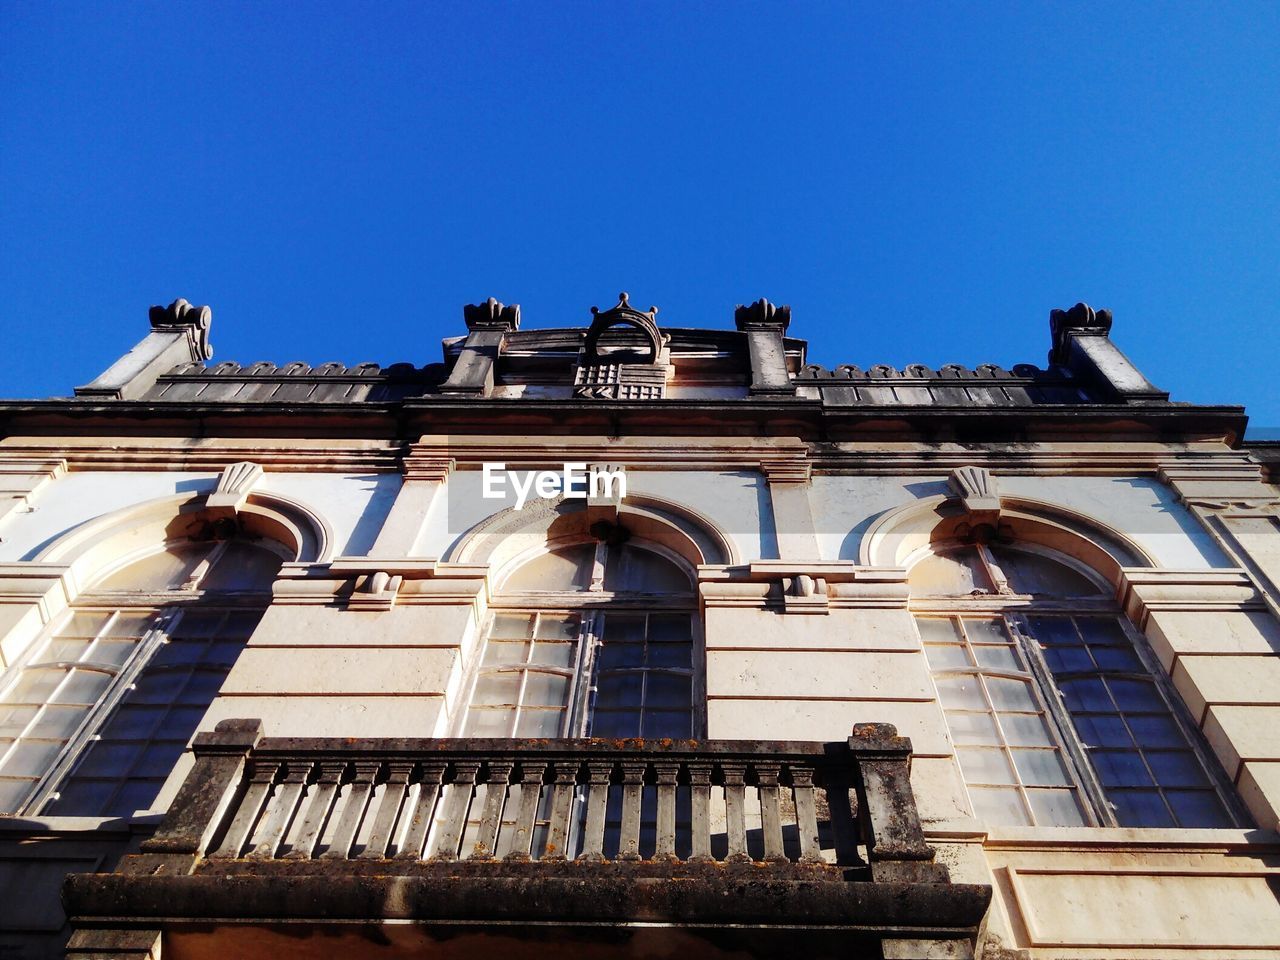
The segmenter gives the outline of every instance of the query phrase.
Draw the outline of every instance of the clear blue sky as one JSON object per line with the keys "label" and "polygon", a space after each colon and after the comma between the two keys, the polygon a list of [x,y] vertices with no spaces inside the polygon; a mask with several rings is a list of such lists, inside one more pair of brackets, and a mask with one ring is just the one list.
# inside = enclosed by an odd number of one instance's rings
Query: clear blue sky
{"label": "clear blue sky", "polygon": [[579,325],[624,288],[668,325],[731,327],[733,305],[763,296],[793,306],[793,329],[820,363],[1044,362],[1048,310],[1082,300],[1115,310],[1114,340],[1174,399],[1247,404],[1255,428],[1280,426],[1275,319],[1280,278],[1280,3],[935,4],[479,3],[434,4],[0,3],[0,396],[67,395],[145,334],[147,306],[180,296],[214,307],[213,341],[219,360],[438,361],[441,338],[462,331],[461,305],[491,296],[521,304],[526,327]]}

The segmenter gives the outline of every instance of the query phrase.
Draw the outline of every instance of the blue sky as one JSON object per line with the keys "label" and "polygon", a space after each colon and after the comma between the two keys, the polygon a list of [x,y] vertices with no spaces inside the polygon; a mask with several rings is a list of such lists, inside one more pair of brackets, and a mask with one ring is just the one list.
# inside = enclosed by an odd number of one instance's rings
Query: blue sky
{"label": "blue sky", "polygon": [[1247,405],[1254,429],[1280,425],[1274,317],[1280,286],[1280,3],[937,4],[483,3],[436,4],[0,3],[0,322],[4,397],[67,395],[145,334],[147,306],[181,297],[211,305],[219,360],[434,362],[443,337],[461,332],[461,305],[491,296],[521,304],[526,327],[586,325],[591,305],[609,306],[622,288],[672,326],[731,327],[733,305],[763,297],[793,305],[793,329],[820,363],[1044,362],[1048,310],[1083,300],[1115,311],[1114,340],[1174,399]]}

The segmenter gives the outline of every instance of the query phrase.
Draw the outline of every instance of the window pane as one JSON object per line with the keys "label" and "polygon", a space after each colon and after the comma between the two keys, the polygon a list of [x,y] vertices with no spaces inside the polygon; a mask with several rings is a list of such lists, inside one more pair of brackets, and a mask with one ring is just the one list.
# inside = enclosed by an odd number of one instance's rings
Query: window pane
{"label": "window pane", "polygon": [[628,591],[652,593],[687,593],[693,589],[689,577],[673,562],[653,552],[634,545],[627,544],[619,548],[611,547],[608,552],[603,583],[604,589],[610,591]]}
{"label": "window pane", "polygon": [[1167,712],[1167,707],[1155,687],[1154,683],[1141,680],[1118,680],[1110,679],[1106,682],[1122,712]]}
{"label": "window pane", "polygon": [[[1075,673],[1092,673],[1096,671],[1097,667],[1088,649],[1083,646],[1067,646],[1048,646],[1042,648],[1046,663],[1051,671],[1056,675]],[[1102,648],[1099,653],[1105,652]]]}
{"label": "window pane", "polygon": [[539,555],[520,566],[505,580],[504,589],[508,591],[569,591],[584,590],[589,586],[595,551],[595,544],[582,544]]}
{"label": "window pane", "polygon": [[146,612],[134,613],[128,612],[120,612],[111,622],[104,632],[105,636],[116,637],[141,638],[146,632],[154,627],[157,619],[154,613]]}
{"label": "window pane", "polygon": [[1039,616],[1028,616],[1027,621],[1029,633],[1040,643],[1046,645],[1080,645],[1082,641],[1070,619],[1065,617]]}
{"label": "window pane", "polygon": [[1101,680],[1097,679],[1080,679],[1060,682],[1059,687],[1068,710],[1075,711],[1115,712],[1115,708]]}
{"label": "window pane", "polygon": [[691,714],[687,711],[656,711],[646,710],[644,716],[644,726],[643,735],[648,738],[687,738],[691,736]]}
{"label": "window pane", "polygon": [[23,740],[11,751],[0,769],[8,776],[26,776],[39,777],[45,774],[64,745],[64,740]]}
{"label": "window pane", "polygon": [[999,743],[998,733],[993,719],[989,714],[979,713],[964,713],[948,711],[946,717],[949,729],[956,744],[987,744],[994,745]]}
{"label": "window pane", "polygon": [[0,738],[11,738],[20,735],[35,716],[39,709],[35,706],[0,706]]}
{"label": "window pane", "polygon": [[688,643],[691,639],[691,618],[687,615],[656,615],[649,616],[648,633],[649,642],[681,642]]}
{"label": "window pane", "polygon": [[980,619],[964,618],[963,625],[970,642],[977,644],[988,643],[1010,644],[1011,638],[1005,629],[1003,621],[999,619]]}
{"label": "window pane", "polygon": [[1015,651],[1010,646],[975,646],[973,650],[980,666],[989,669],[1007,671],[1021,671],[1025,669]]}
{"label": "window pane", "polygon": [[643,643],[645,636],[646,618],[641,615],[630,615],[610,614],[605,617],[605,626],[604,635],[606,642],[633,643]]}
{"label": "window pane", "polygon": [[691,677],[684,676],[649,673],[645,707],[680,707],[687,708],[691,702]]}
{"label": "window pane", "polygon": [[515,736],[521,738],[548,738],[560,736],[563,710],[529,709],[525,708],[520,711]]}
{"label": "window pane", "polygon": [[58,636],[91,639],[100,632],[110,617],[110,613],[105,611],[75,611],[58,631]]}
{"label": "window pane", "polygon": [[109,575],[95,585],[99,589],[111,590],[162,591],[180,588],[185,584],[196,567],[209,554],[212,544],[182,544],[168,547],[135,562]]}
{"label": "window pane", "polygon": [[564,706],[567,702],[569,677],[552,674],[531,671],[528,675],[526,683],[523,704],[537,706]]}
{"label": "window pane", "polygon": [[1200,763],[1191,751],[1177,751],[1175,752],[1147,752],[1145,756],[1157,783],[1163,787],[1187,786],[1191,787],[1208,786],[1208,779]]}
{"label": "window pane", "polygon": [[1117,821],[1121,826],[1134,827],[1168,827],[1176,826],[1157,790],[1113,790],[1107,792],[1108,800],[1114,804]]}
{"label": "window pane", "polygon": [[1061,758],[1056,750],[1039,749],[1020,749],[1012,751],[1014,763],[1022,783],[1027,785],[1046,786],[1064,786],[1073,783]]}
{"label": "window pane", "polygon": [[1090,645],[1105,645],[1129,647],[1131,642],[1115,617],[1088,617],[1076,619],[1076,624]]}
{"label": "window pane", "polygon": [[647,646],[646,663],[652,667],[674,667],[687,669],[691,667],[692,645],[688,639],[678,642],[650,642]]}
{"label": "window pane", "polygon": [[640,673],[607,674],[600,678],[597,695],[597,707],[601,709],[620,707],[637,707],[641,705],[643,679]]}
{"label": "window pane", "polygon": [[1008,581],[1011,589],[1017,594],[1056,597],[1096,596],[1102,592],[1099,587],[1082,574],[1065,564],[1040,554],[1001,546],[991,546],[990,550]]}
{"label": "window pane", "polygon": [[88,707],[56,705],[51,704],[44,707],[35,723],[28,732],[30,736],[68,739],[74,733],[88,713]]}
{"label": "window pane", "polygon": [[569,667],[573,665],[577,650],[577,642],[553,641],[538,640],[534,645],[531,662],[543,665]]}
{"label": "window pane", "polygon": [[527,638],[530,634],[531,616],[526,614],[520,615],[498,615],[494,617],[490,633],[491,638]]}
{"label": "window pane", "polygon": [[1016,782],[1012,768],[1002,750],[968,747],[958,747],[956,752],[967,782],[976,783],[1010,784]]}
{"label": "window pane", "polygon": [[199,584],[201,589],[215,591],[269,591],[284,561],[279,555],[263,547],[241,541],[232,541],[226,545],[225,550]]}
{"label": "window pane", "polygon": [[1007,678],[990,677],[986,680],[992,702],[997,710],[1036,711],[1039,707],[1032,693],[1029,682]]}
{"label": "window pane", "polygon": [[505,641],[490,639],[485,647],[482,663],[486,665],[508,664],[506,665],[521,664],[527,662],[530,650],[530,642],[525,640]]}
{"label": "window pane", "polygon": [[981,710],[987,709],[987,705],[982,693],[976,676],[968,675],[952,675],[935,678],[942,705],[947,708]]}
{"label": "window pane", "polygon": [[1088,746],[1101,747],[1116,747],[1133,748],[1133,742],[1121,718],[1114,715],[1079,715],[1072,719],[1082,742]]}
{"label": "window pane", "polygon": [[1145,672],[1145,668],[1133,650],[1125,647],[1097,646],[1090,648],[1099,669],[1106,671],[1141,673]]}
{"label": "window pane", "polygon": [[68,671],[60,668],[49,668],[45,669],[29,668],[22,672],[17,682],[6,697],[7,701],[15,703],[42,703],[47,700],[55,688],[66,678]]}
{"label": "window pane", "polygon": [[970,787],[969,791],[975,810],[975,816],[986,823],[994,825],[1030,825],[1030,821],[1021,801],[1018,791],[1014,788]]}
{"label": "window pane", "polygon": [[605,711],[597,710],[593,716],[590,729],[590,735],[594,737],[611,738],[631,738],[640,736],[640,725],[641,715],[639,711]]}
{"label": "window pane", "polygon": [[1178,820],[1178,825],[1184,828],[1214,828],[1234,826],[1232,820],[1216,794],[1209,790],[1186,791],[1182,790],[1171,790],[1166,792],[1166,797]]}
{"label": "window pane", "polygon": [[463,736],[476,737],[495,737],[504,738],[511,735],[510,729],[514,713],[514,709],[490,709],[472,708],[468,713]]}
{"label": "window pane", "polygon": [[601,669],[606,670],[625,667],[638,667],[642,665],[644,660],[644,646],[640,643],[628,643],[614,640],[610,638],[605,640],[600,649],[599,662]]}
{"label": "window pane", "polygon": [[953,643],[961,641],[963,638],[957,629],[954,621],[949,619],[920,618],[916,621],[923,640],[927,642],[940,642]]}
{"label": "window pane", "polygon": [[909,583],[912,594],[920,596],[962,596],[974,593],[994,593],[994,587],[984,569],[974,547],[929,555],[913,565],[909,573]]}
{"label": "window pane", "polygon": [[477,681],[474,696],[474,702],[481,704],[515,704],[518,697],[520,674],[516,672],[503,672],[483,675]]}
{"label": "window pane", "polygon": [[95,704],[111,681],[112,675],[97,671],[77,669],[72,671],[68,681],[59,689],[54,698],[56,702],[67,703]]}
{"label": "window pane", "polygon": [[1160,715],[1135,715],[1127,718],[1128,723],[1139,743],[1143,748],[1180,747],[1186,744],[1185,736],[1172,717],[1167,714]]}
{"label": "window pane", "polygon": [[579,634],[579,620],[577,616],[571,615],[542,614],[538,616],[536,627],[536,637],[554,640],[576,640]]}
{"label": "window pane", "polygon": [[939,644],[926,644],[925,651],[930,666],[935,669],[941,669],[972,666],[964,646],[956,644],[943,645]]}
{"label": "window pane", "polygon": [[1137,752],[1111,750],[1095,750],[1090,752],[1090,757],[1104,786],[1146,786],[1151,784],[1151,777]]}
{"label": "window pane", "polygon": [[1037,825],[1066,827],[1085,826],[1087,822],[1075,791],[1071,790],[1045,789],[1028,789],[1027,794]]}
{"label": "window pane", "polygon": [[1000,715],[1000,722],[1009,744],[1019,746],[1044,746],[1055,745],[1055,741],[1043,717],[1036,714],[1019,714],[1005,713]]}

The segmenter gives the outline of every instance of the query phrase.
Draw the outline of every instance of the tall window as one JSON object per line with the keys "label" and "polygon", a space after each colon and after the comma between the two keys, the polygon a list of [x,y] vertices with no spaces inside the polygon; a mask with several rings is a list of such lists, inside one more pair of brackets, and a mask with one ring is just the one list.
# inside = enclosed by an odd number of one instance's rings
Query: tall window
{"label": "tall window", "polygon": [[269,601],[271,584],[286,554],[271,542],[239,539],[170,542],[105,576],[84,593],[0,680],[0,811],[90,816],[125,816],[149,808]]}
{"label": "tall window", "polygon": [[695,691],[694,620],[696,601],[692,581],[679,562],[655,545],[628,542],[616,546],[601,542],[561,547],[541,554],[516,569],[503,584],[494,610],[463,731],[467,736],[496,737],[604,736],[608,737],[685,738],[700,734],[702,722]]}
{"label": "tall window", "polygon": [[1234,825],[1227,786],[1202,749],[1197,732],[1185,719],[1165,676],[1102,583],[1065,556],[1040,548],[1004,545],[956,544],[940,547],[910,568],[912,606],[977,817],[991,824],[1068,826],[1213,827]]}

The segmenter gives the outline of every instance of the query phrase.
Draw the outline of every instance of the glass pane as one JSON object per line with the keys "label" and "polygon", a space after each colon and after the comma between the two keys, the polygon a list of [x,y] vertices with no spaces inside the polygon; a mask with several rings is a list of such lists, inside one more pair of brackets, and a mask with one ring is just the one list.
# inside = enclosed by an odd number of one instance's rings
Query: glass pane
{"label": "glass pane", "polygon": [[647,738],[669,738],[682,739],[691,737],[691,714],[687,711],[654,711],[646,709],[644,716],[644,726],[643,735]]}
{"label": "glass pane", "polygon": [[550,738],[560,736],[563,710],[529,709],[521,709],[517,724],[516,737],[525,738]]}
{"label": "glass pane", "polygon": [[1001,750],[969,747],[957,747],[956,753],[961,765],[966,782],[975,783],[1011,784],[1017,782],[1007,758]]}
{"label": "glass pane", "polygon": [[1097,646],[1090,648],[1099,669],[1106,671],[1138,673],[1145,673],[1145,668],[1133,650],[1125,647]]}
{"label": "glass pane", "polygon": [[1010,646],[975,646],[973,650],[980,666],[994,670],[1023,671],[1024,667],[1015,651]]}
{"label": "glass pane", "polygon": [[647,664],[652,667],[675,667],[688,669],[691,665],[692,645],[688,639],[678,642],[650,642],[647,646]]}
{"label": "glass pane", "polygon": [[39,708],[35,706],[0,706],[0,737],[7,738],[16,737],[24,731],[27,725],[35,716]]}
{"label": "glass pane", "polygon": [[109,590],[164,591],[179,588],[186,582],[196,567],[209,553],[212,544],[183,544],[169,547],[139,560],[107,576],[96,584],[96,588]]}
{"label": "glass pane", "polygon": [[604,635],[606,642],[637,643],[643,643],[645,636],[646,617],[640,615],[630,615],[610,614],[605,617]]}
{"label": "glass pane", "polygon": [[74,669],[67,681],[58,691],[55,697],[56,702],[90,704],[95,704],[112,679],[111,675],[97,671],[78,669]]}
{"label": "glass pane", "polygon": [[1032,693],[1029,682],[1007,678],[989,677],[986,682],[992,702],[997,710],[1028,711],[1037,711],[1039,707]]}
{"label": "glass pane", "polygon": [[645,702],[646,708],[661,707],[675,707],[688,708],[691,702],[691,678],[686,676],[649,673]]}
{"label": "glass pane", "polygon": [[994,825],[1030,825],[1030,821],[1021,801],[1018,791],[1014,788],[970,787],[969,791],[974,807],[976,817],[983,822]]}
{"label": "glass pane", "polygon": [[90,645],[93,641],[87,638],[74,638],[52,639],[36,659],[39,662],[73,662],[81,659],[88,650]]}
{"label": "glass pane", "polygon": [[221,611],[189,610],[183,610],[181,617],[171,631],[171,636],[186,638],[204,638],[211,637],[217,633],[223,625],[225,614]]}
{"label": "glass pane", "polygon": [[49,801],[42,812],[55,815],[75,815],[66,812],[72,810],[81,811],[86,809],[98,811],[106,809],[118,784],[113,780],[108,781],[74,778],[59,788],[59,798]]}
{"label": "glass pane", "polygon": [[514,714],[514,709],[486,709],[472,708],[468,713],[463,736],[476,737],[494,737],[503,738],[511,736],[511,725]]}
{"label": "glass pane", "polygon": [[132,639],[110,640],[103,639],[96,642],[86,659],[96,663],[107,664],[118,667],[123,665],[137,648],[138,641]]}
{"label": "glass pane", "polygon": [[1098,586],[1082,574],[1065,564],[1040,554],[1008,547],[992,546],[991,551],[1014,592],[1018,594],[1057,597],[1098,596],[1102,591]]}
{"label": "glass pane", "polygon": [[[1050,646],[1042,648],[1046,663],[1051,671],[1056,675],[1075,673],[1092,673],[1096,671],[1097,667],[1088,649],[1083,646]],[[1100,648],[1097,652],[1102,653],[1106,649]]]}
{"label": "glass pane", "polygon": [[486,645],[482,661],[486,665],[509,664],[522,664],[526,662],[530,651],[530,642],[525,640],[503,641],[491,638]]}
{"label": "glass pane", "polygon": [[958,642],[963,639],[958,630],[954,621],[949,619],[920,618],[916,622],[923,640],[927,642],[940,642],[951,643]]}
{"label": "glass pane", "polygon": [[972,666],[965,647],[958,644],[927,644],[924,649],[930,666],[935,669],[941,669]]}
{"label": "glass pane", "polygon": [[1149,752],[1145,754],[1149,766],[1158,785],[1165,787],[1196,787],[1209,785],[1208,779],[1200,763],[1190,751],[1177,751],[1175,752]]}
{"label": "glass pane", "polygon": [[1037,825],[1066,827],[1085,826],[1087,822],[1075,791],[1052,789],[1029,789],[1027,793]]}
{"label": "glass pane", "polygon": [[537,706],[564,706],[567,702],[569,677],[532,671],[527,676],[523,704]]}
{"label": "glass pane", "polygon": [[1036,749],[1019,749],[1012,751],[1015,766],[1022,782],[1027,785],[1046,786],[1063,786],[1070,785],[1072,781],[1061,757],[1056,750]]}
{"label": "glass pane", "polygon": [[1107,645],[1129,647],[1132,643],[1115,617],[1089,617],[1076,619],[1076,624],[1090,645]]}
{"label": "glass pane", "polygon": [[1176,826],[1157,790],[1110,790],[1107,795],[1110,802],[1114,805],[1116,818],[1120,826],[1133,827],[1168,827]]}
{"label": "glass pane", "polygon": [[614,640],[610,638],[605,640],[600,649],[599,658],[600,667],[605,670],[624,667],[638,667],[643,664],[644,656],[644,646],[640,643],[628,643]]}
{"label": "glass pane", "polygon": [[167,670],[163,671],[149,670],[139,678],[129,698],[131,703],[148,704],[168,704],[173,702],[191,674],[185,670]]}
{"label": "glass pane", "polygon": [[47,705],[40,713],[39,718],[29,731],[30,736],[68,739],[75,731],[88,713],[88,707],[75,706]]}
{"label": "glass pane", "polygon": [[575,640],[579,634],[579,618],[574,615],[543,614],[538,617],[536,627],[536,636],[540,638],[559,640]]}
{"label": "glass pane", "polygon": [[595,544],[582,544],[539,555],[520,566],[507,579],[503,588],[508,591],[570,591],[583,590],[588,587],[595,554]]}
{"label": "glass pane", "polygon": [[271,550],[243,541],[232,541],[226,545],[225,551],[200,583],[200,589],[215,591],[269,591],[283,563],[283,558]]}
{"label": "glass pane", "polygon": [[155,614],[148,612],[121,612],[112,621],[105,631],[105,636],[118,637],[140,638],[155,625],[156,619]]}
{"label": "glass pane", "polygon": [[104,816],[131,816],[136,812],[149,810],[161,786],[161,781],[132,780],[125,783],[104,810]]}
{"label": "glass pane", "polygon": [[1092,716],[1083,715],[1073,717],[1074,724],[1082,742],[1088,746],[1099,747],[1112,747],[1133,748],[1133,742],[1122,719],[1115,715],[1104,715]]}
{"label": "glass pane", "polygon": [[501,672],[482,675],[477,681],[473,701],[478,704],[515,704],[518,696],[520,675],[518,672]]}
{"label": "glass pane", "polygon": [[1065,617],[1039,616],[1028,616],[1027,621],[1029,633],[1041,644],[1048,645],[1072,644],[1077,645],[1083,643],[1071,620]]}
{"label": "glass pane", "polygon": [[952,675],[950,676],[935,677],[935,681],[942,705],[948,708],[978,710],[987,710],[987,705],[982,693],[976,676],[968,675]]}
{"label": "glass pane", "polygon": [[946,715],[948,727],[956,744],[987,744],[994,745],[1000,743],[995,723],[990,715],[982,713],[964,713],[948,711]]}
{"label": "glass pane", "polygon": [[1208,790],[1187,791],[1179,790],[1166,791],[1166,799],[1177,817],[1178,825],[1184,828],[1224,828],[1234,826],[1232,820],[1216,794]]}
{"label": "glass pane", "polygon": [[41,740],[21,740],[8,755],[3,765],[3,773],[7,776],[25,776],[40,777],[47,771],[64,745],[64,741],[59,739],[51,741]]}
{"label": "glass pane", "polygon": [[1146,786],[1152,783],[1151,778],[1139,754],[1133,751],[1104,750],[1092,750],[1089,755],[1101,782],[1106,786]]}
{"label": "glass pane", "polygon": [[1011,643],[1011,638],[1005,628],[1003,621],[998,619],[977,619],[965,618],[963,622],[964,629],[972,643],[994,643],[1007,644]]}
{"label": "glass pane", "polygon": [[963,548],[925,557],[911,568],[909,575],[909,584],[912,594],[920,596],[961,596],[976,593],[994,593],[994,588],[974,548]]}
{"label": "glass pane", "polygon": [[34,786],[34,781],[29,779],[23,779],[1,778],[0,783],[0,812],[15,812]]}
{"label": "glass pane", "polygon": [[149,737],[164,716],[166,711],[161,707],[142,706],[131,703],[125,703],[115,712],[102,733],[103,738],[132,739]]}
{"label": "glass pane", "polygon": [[1046,746],[1055,745],[1055,740],[1043,717],[1035,714],[1017,714],[1005,713],[1000,715],[1000,724],[1010,745],[1023,746]]}
{"label": "glass pane", "polygon": [[118,778],[127,775],[142,752],[142,745],[134,743],[121,743],[99,742],[92,745],[74,771],[76,777]]}
{"label": "glass pane", "polygon": [[655,615],[649,617],[648,632],[648,638],[650,642],[681,642],[688,643],[691,639],[691,618],[687,615]]}
{"label": "glass pane", "polygon": [[690,578],[673,562],[653,552],[627,543],[620,548],[610,548],[606,562],[603,587],[609,591],[628,591],[652,593],[687,593],[693,589]]}
{"label": "glass pane", "polygon": [[28,668],[23,671],[14,687],[6,694],[6,700],[13,703],[42,703],[46,701],[57,686],[66,678],[68,671],[60,668]]}
{"label": "glass pane", "polygon": [[1115,712],[1115,708],[1101,680],[1093,678],[1064,681],[1060,683],[1059,687],[1068,710],[1075,711]]}
{"label": "glass pane", "polygon": [[629,711],[603,711],[597,710],[592,717],[589,734],[594,737],[609,738],[631,738],[640,736],[641,715],[639,710]]}
{"label": "glass pane", "polygon": [[102,611],[75,611],[57,632],[60,637],[93,638],[100,632],[110,616],[110,612]]}
{"label": "glass pane", "polygon": [[1164,714],[1162,715],[1136,715],[1126,718],[1140,746],[1144,748],[1179,747],[1186,745],[1186,737],[1171,716]]}
{"label": "glass pane", "polygon": [[549,641],[539,640],[534,645],[531,662],[548,666],[571,667],[574,663],[577,650],[577,641]]}
{"label": "glass pane", "polygon": [[601,676],[599,681],[596,702],[598,708],[603,709],[621,707],[637,707],[641,704],[642,694],[642,675],[638,673],[618,673]]}
{"label": "glass pane", "polygon": [[1107,683],[1120,709],[1125,712],[1167,712],[1167,708],[1152,682],[1140,680],[1112,680],[1108,679]]}

